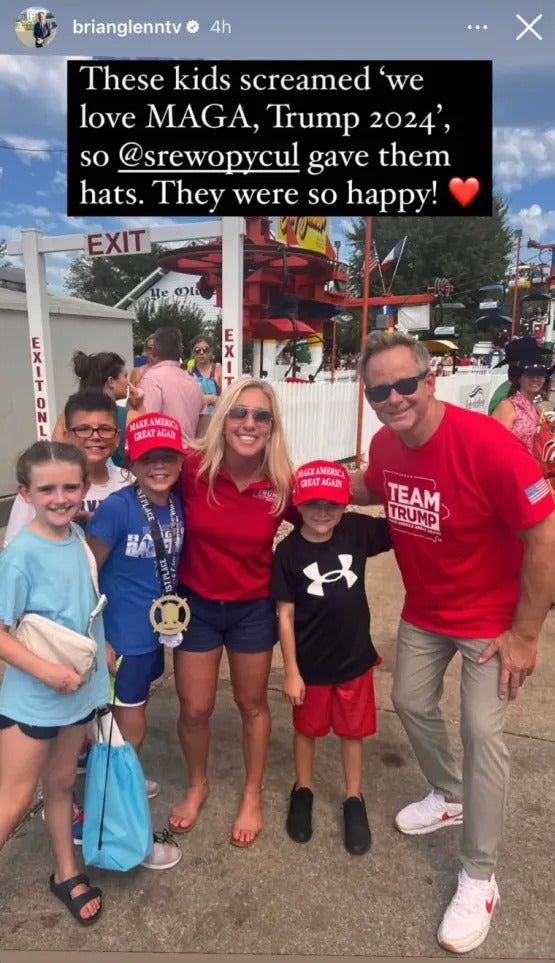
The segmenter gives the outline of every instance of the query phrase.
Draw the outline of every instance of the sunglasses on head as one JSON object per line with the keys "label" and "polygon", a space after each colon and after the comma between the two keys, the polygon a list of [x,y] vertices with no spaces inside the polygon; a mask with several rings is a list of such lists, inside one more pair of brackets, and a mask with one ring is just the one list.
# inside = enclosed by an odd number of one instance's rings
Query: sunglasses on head
{"label": "sunglasses on head", "polygon": [[254,422],[267,423],[272,422],[272,414],[270,410],[259,408],[250,408],[245,406],[237,405],[229,410],[228,417],[235,420],[244,420],[251,412]]}
{"label": "sunglasses on head", "polygon": [[547,377],[548,370],[545,366],[539,365],[530,365],[523,368],[522,374],[531,377]]}
{"label": "sunglasses on head", "polygon": [[379,385],[372,387],[365,386],[365,397],[370,402],[382,402],[388,399],[393,390],[398,394],[404,396],[408,396],[413,394],[417,391],[418,383],[424,379],[429,372],[427,369],[412,377],[404,378],[390,384]]}

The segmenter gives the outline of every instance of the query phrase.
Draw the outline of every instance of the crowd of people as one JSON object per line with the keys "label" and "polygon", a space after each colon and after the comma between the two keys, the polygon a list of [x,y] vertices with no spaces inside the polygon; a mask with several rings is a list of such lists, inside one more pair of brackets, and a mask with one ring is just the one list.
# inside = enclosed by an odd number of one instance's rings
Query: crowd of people
{"label": "crowd of people", "polygon": [[[78,867],[74,849],[83,817],[72,794],[77,770],[86,764],[88,723],[110,702],[122,737],[140,754],[148,729],[148,703],[152,685],[163,674],[165,652],[172,654],[178,706],[177,735],[183,758],[183,797],[168,802],[168,823],[141,866],[172,870],[182,859],[176,836],[194,831],[209,796],[210,719],[216,702],[220,661],[226,648],[234,700],[241,720],[244,781],[228,841],[238,849],[254,846],[264,824],[263,784],[271,732],[268,683],[274,645],[281,644],[284,668],[283,695],[291,706],[294,737],[292,779],[285,831],[294,842],[306,845],[312,836],[315,743],[331,730],[339,737],[344,779],[344,848],[354,856],[364,856],[372,840],[363,784],[363,741],[377,730],[373,674],[380,661],[364,587],[366,560],[393,549],[406,591],[399,631],[392,700],[430,790],[395,815],[396,829],[409,837],[463,824],[456,890],[439,923],[438,943],[456,954],[472,950],[485,940],[499,895],[495,874],[509,775],[503,728],[507,706],[535,668],[541,629],[555,595],[555,515],[552,491],[526,442],[531,426],[532,395],[549,371],[530,371],[538,359],[521,358],[509,372],[511,388],[501,416],[492,418],[437,400],[430,356],[425,347],[402,333],[378,333],[369,338],[358,365],[367,401],[383,426],[372,438],[365,472],[349,472],[340,464],[321,460],[293,467],[276,396],[268,381],[243,377],[222,390],[208,340],[198,339],[191,374],[182,366],[183,347],[176,332],[166,327],[147,339],[147,360],[128,375],[121,357],[103,354],[88,366],[76,355],[80,389],[68,400],[52,441],[38,441],[22,454],[17,465],[18,493],[7,546],[0,556],[0,657],[7,665],[0,691],[0,847],[28,808],[40,779],[54,862],[49,888],[82,926],[98,921],[103,894]],[[91,623],[97,650],[96,666],[84,677],[70,665],[51,662],[20,642],[17,629],[24,614],[35,613],[57,626],[85,636],[97,603],[93,572],[108,603]],[[461,656],[461,732],[464,752],[461,770],[450,746],[439,704],[444,674],[457,651]],[[383,505],[385,518],[346,511],[347,506]],[[164,788],[145,776],[145,792],[151,799]],[[293,527],[274,549],[275,538],[284,519]]]}

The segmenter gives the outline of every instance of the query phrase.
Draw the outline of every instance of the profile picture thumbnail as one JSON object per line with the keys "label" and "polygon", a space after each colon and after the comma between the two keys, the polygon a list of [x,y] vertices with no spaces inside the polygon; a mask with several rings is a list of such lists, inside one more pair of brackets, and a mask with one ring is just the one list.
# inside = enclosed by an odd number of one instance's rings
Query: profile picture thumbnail
{"label": "profile picture thumbnail", "polygon": [[43,49],[54,40],[57,30],[57,23],[54,14],[46,7],[30,7],[21,11],[16,19],[15,30],[17,38],[24,46],[38,50]]}

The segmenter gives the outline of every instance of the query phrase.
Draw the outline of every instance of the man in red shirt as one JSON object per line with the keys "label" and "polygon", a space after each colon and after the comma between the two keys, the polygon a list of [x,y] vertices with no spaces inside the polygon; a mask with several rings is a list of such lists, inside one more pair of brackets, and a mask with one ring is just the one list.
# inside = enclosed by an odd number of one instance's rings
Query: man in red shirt
{"label": "man in red shirt", "polygon": [[[357,505],[383,502],[406,593],[399,630],[393,701],[422,770],[433,790],[423,799],[399,811],[394,823],[403,834],[426,834],[446,826],[463,823],[458,887],[438,930],[438,943],[452,952],[464,953],[480,945],[487,936],[494,907],[500,898],[493,873],[501,834],[509,773],[508,754],[502,738],[506,707],[535,666],[540,631],[555,594],[555,519],[553,498],[533,458],[507,430],[485,415],[443,403],[434,396],[435,379],[426,347],[404,335],[380,333],[369,337],[360,366],[368,402],[383,425],[370,442],[368,470],[352,476],[353,500]],[[461,734],[464,751],[462,775],[452,753],[439,705],[444,673],[457,651],[461,654]]]}

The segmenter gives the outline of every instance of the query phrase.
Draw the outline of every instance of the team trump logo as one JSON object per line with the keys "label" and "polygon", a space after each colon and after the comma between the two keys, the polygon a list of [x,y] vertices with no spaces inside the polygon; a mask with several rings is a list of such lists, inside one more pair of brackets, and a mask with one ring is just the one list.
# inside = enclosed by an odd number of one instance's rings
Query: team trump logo
{"label": "team trump logo", "polygon": [[352,560],[352,555],[338,555],[338,561],[342,567],[322,574],[319,569],[318,563],[312,563],[305,568],[302,573],[312,580],[307,589],[307,594],[323,597],[325,595],[323,585],[334,582],[344,578],[349,589],[357,580],[357,575],[351,571]]}
{"label": "team trump logo", "polygon": [[402,475],[394,472],[384,471],[384,475],[387,503],[387,518],[392,528],[434,541],[442,541],[441,522],[450,517],[450,511],[442,500],[441,494],[434,479],[415,476]]}

